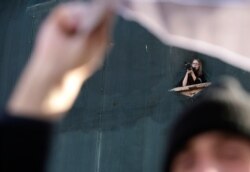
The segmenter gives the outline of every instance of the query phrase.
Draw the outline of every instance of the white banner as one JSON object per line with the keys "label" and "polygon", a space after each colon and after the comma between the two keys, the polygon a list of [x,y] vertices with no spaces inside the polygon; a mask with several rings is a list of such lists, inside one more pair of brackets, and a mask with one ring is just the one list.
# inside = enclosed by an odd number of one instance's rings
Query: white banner
{"label": "white banner", "polygon": [[250,0],[105,0],[97,0],[108,7],[112,6],[116,8],[117,13],[126,19],[136,21],[146,28],[162,41],[166,44],[206,54],[213,57],[218,58],[225,62],[248,71],[250,71]]}

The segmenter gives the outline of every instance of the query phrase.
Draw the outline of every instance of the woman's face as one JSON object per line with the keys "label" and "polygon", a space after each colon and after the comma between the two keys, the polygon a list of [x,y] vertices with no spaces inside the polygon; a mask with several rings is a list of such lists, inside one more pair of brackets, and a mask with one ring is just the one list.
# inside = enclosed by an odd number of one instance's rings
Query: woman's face
{"label": "woman's face", "polygon": [[198,70],[200,66],[199,62],[197,60],[193,60],[192,64],[192,68],[195,68],[193,69]]}

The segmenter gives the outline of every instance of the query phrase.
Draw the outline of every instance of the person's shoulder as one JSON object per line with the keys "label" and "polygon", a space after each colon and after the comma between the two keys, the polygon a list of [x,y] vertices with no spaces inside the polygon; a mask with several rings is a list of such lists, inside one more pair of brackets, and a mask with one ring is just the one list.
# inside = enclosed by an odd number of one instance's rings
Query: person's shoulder
{"label": "person's shoulder", "polygon": [[202,72],[201,76],[199,77],[201,78],[203,83],[206,82],[207,82],[207,80],[208,76],[206,72]]}

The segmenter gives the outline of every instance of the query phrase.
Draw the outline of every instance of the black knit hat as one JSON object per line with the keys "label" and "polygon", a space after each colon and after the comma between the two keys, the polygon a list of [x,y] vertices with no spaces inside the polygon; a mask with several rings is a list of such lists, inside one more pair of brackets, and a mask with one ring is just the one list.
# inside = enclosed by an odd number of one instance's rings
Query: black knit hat
{"label": "black knit hat", "polygon": [[195,105],[186,110],[180,115],[170,132],[170,136],[168,140],[168,146],[166,158],[164,165],[164,172],[170,172],[173,160],[179,151],[181,151],[187,143],[191,139],[200,134],[211,131],[219,131],[245,137],[250,138],[250,100],[249,96],[240,86],[237,81],[231,78],[226,78],[216,85],[213,86],[206,91],[202,96]]}

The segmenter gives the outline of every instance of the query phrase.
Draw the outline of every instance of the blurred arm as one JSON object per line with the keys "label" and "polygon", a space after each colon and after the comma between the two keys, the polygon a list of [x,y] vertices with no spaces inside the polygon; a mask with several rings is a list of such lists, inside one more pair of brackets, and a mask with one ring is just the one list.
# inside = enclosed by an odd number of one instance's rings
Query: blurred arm
{"label": "blurred arm", "polygon": [[32,53],[31,58],[23,72],[7,104],[6,111],[0,114],[0,172],[16,172],[23,171],[44,172],[46,169],[46,161],[50,143],[50,139],[54,122],[62,117],[72,106],[83,84],[94,72],[100,68],[104,59],[104,55],[109,35],[111,13],[106,12],[100,21],[94,25],[90,33],[88,24],[88,33],[85,29],[86,10],[89,9],[82,3],[69,3],[56,8],[43,24],[37,37],[35,47]]}
{"label": "blurred arm", "polygon": [[90,33],[85,30],[85,26],[90,28],[89,24],[85,23],[87,6],[79,2],[77,3],[62,5],[53,11],[53,12],[45,21],[41,28],[37,38],[35,47],[31,56],[31,59],[27,65],[7,105],[7,111],[14,115],[19,115],[31,118],[51,121],[56,120],[62,117],[64,113],[68,111],[72,106],[80,90],[82,85],[94,72],[100,68],[103,62],[106,45],[108,40],[111,20],[111,13],[106,11],[99,23],[94,25]]}

